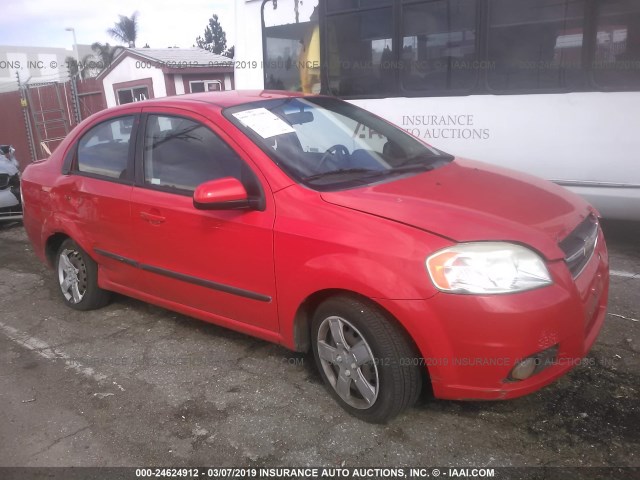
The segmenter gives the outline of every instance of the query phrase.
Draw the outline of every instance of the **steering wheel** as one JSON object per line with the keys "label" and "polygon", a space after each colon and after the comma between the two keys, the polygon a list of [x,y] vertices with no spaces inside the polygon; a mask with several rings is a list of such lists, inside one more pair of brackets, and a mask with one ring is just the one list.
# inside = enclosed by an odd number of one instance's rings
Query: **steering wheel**
{"label": "steering wheel", "polygon": [[349,156],[350,154],[349,150],[344,145],[340,144],[336,144],[327,149],[320,160],[318,164],[318,169],[322,171],[323,168],[329,159],[337,156],[339,161]]}

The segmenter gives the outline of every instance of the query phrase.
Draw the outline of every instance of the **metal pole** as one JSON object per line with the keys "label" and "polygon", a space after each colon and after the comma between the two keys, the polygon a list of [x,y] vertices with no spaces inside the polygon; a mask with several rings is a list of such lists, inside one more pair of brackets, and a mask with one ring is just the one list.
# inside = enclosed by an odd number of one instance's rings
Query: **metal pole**
{"label": "metal pole", "polygon": [[68,27],[64,29],[67,31],[71,31],[73,36],[74,47],[74,51],[76,59],[77,65],[77,72],[80,79],[82,83],[82,71],[81,73],[82,68],[80,64],[79,52],[76,37],[75,29],[72,27]]}
{"label": "metal pole", "polygon": [[79,97],[77,87],[77,79],[73,76],[70,81],[71,91],[71,97],[74,116],[76,125],[81,122],[82,118],[81,119],[81,114],[79,101]]}
{"label": "metal pole", "polygon": [[[38,127],[38,123],[39,123],[35,117],[36,113],[33,109],[33,103],[31,94],[28,85],[25,85],[24,90],[23,90],[25,95],[27,108],[29,109],[30,114],[30,118],[32,118],[34,123],[34,130],[28,130],[32,132],[32,141],[34,142],[33,147],[34,161],[38,159],[38,156],[35,145],[41,146],[41,137],[40,132]],[[41,112],[37,112],[43,115],[43,121],[44,119],[44,114]],[[39,94],[38,86],[36,88]],[[40,106],[42,109],[42,105],[40,102]]]}
{"label": "metal pole", "polygon": [[28,140],[28,144],[31,161],[32,163],[36,160],[34,143],[32,130],[28,112],[29,105],[28,105],[24,90],[25,87],[22,86],[20,81],[19,72],[16,72],[17,81],[20,93],[21,99],[21,104],[25,126],[27,134]]}
{"label": "metal pole", "polygon": [[[55,91],[58,105],[60,109],[64,127],[65,131],[66,136],[70,131],[70,121],[65,114],[65,111],[63,106],[59,88],[60,84],[56,82],[55,85]],[[63,83],[61,87],[65,88]],[[44,123],[44,116],[43,121]]]}

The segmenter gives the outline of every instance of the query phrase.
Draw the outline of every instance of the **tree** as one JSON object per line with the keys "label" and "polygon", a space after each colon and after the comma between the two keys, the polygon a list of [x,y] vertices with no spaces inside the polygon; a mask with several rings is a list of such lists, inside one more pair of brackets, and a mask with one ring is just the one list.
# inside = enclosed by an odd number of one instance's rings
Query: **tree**
{"label": "tree", "polygon": [[122,50],[122,47],[113,47],[108,43],[103,44],[96,42],[91,45],[92,50],[94,51],[98,61],[97,64],[97,68],[100,72],[108,68],[112,63],[119,51]]}
{"label": "tree", "polygon": [[138,12],[134,12],[130,18],[119,14],[119,21],[115,23],[114,27],[108,29],[107,33],[115,39],[126,43],[131,48],[135,48],[135,42],[137,38],[138,28]]}
{"label": "tree", "polygon": [[232,46],[224,52],[223,55],[232,59],[234,58],[235,54],[235,48],[236,47]]}
{"label": "tree", "polygon": [[65,60],[67,66],[71,77],[78,76],[79,79],[83,80],[92,76],[92,69],[91,69],[93,57],[90,53],[80,59],[80,69],[78,63],[75,57],[67,56]]}
{"label": "tree", "polygon": [[221,54],[229,57],[233,57],[234,49],[233,45],[227,50],[226,34],[220,24],[217,14],[213,14],[209,21],[209,23],[204,32],[204,38],[200,36],[197,37],[196,42],[197,46],[213,53],[217,54]]}

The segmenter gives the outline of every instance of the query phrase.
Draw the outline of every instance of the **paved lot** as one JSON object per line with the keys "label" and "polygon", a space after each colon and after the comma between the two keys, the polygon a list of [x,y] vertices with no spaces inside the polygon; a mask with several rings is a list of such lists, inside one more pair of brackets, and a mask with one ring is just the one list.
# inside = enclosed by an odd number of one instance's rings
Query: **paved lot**
{"label": "paved lot", "polygon": [[347,415],[326,394],[310,357],[127,298],[118,297],[104,310],[86,313],[71,311],[59,301],[53,274],[34,257],[21,225],[0,228],[0,466],[142,466],[146,465],[289,466],[437,465],[442,466],[640,466],[640,279],[628,275],[640,272],[640,225],[606,225],[614,272],[608,320],[587,362],[556,383],[526,398],[503,402],[464,402],[436,401],[425,396],[417,406],[385,426],[368,425]]}

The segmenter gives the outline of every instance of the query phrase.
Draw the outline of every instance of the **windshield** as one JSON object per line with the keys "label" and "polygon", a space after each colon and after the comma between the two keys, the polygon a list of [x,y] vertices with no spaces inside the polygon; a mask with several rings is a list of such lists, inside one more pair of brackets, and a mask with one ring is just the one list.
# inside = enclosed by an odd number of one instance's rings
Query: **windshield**
{"label": "windshield", "polygon": [[329,97],[295,97],[283,99],[273,99],[246,104],[226,109],[224,115],[249,136],[284,170],[295,179],[319,190],[343,188],[366,184],[401,175],[409,175],[434,169],[451,161],[454,157],[424,144],[397,127],[393,126],[370,113],[351,104]]}

